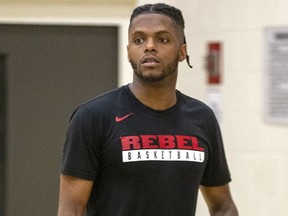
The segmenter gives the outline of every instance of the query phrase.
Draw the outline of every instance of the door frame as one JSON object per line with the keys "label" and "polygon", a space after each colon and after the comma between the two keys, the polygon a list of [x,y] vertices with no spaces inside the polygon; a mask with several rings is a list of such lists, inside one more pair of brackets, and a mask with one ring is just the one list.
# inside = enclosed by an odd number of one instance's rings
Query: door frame
{"label": "door frame", "polygon": [[0,157],[0,176],[1,174],[0,183],[0,213],[1,215],[5,215],[5,211],[6,193],[7,195],[5,188],[7,180],[7,176],[6,175],[7,171],[6,166],[6,155],[7,149],[6,145],[7,141],[7,102],[8,104],[7,97],[7,91],[6,87],[7,87],[6,83],[7,79],[7,68],[6,63],[7,55],[5,54],[0,53],[0,99],[2,100],[0,103]]}
{"label": "door frame", "polygon": [[[129,20],[121,18],[117,19],[85,18],[86,19],[80,18],[74,18],[70,19],[56,18],[50,19],[52,18],[34,17],[33,19],[29,18],[22,17],[18,18],[9,18],[7,19],[0,16],[0,24],[9,25],[36,25],[47,26],[51,25],[58,26],[71,26],[71,27],[75,26],[98,27],[117,27],[118,31],[118,63],[117,61],[118,66],[117,77],[118,81],[117,82],[119,86],[126,84],[132,81],[132,77],[133,73],[129,61],[128,63],[127,54],[128,34]],[[4,200],[4,205],[3,212],[7,211],[7,198],[3,198],[2,203]]]}

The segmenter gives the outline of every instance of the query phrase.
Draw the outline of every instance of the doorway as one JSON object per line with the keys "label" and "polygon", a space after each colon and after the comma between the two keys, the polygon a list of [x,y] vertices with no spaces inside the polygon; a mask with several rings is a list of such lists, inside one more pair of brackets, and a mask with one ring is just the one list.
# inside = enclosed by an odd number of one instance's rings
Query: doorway
{"label": "doorway", "polygon": [[55,215],[58,203],[59,177],[62,149],[70,116],[78,105],[102,93],[117,87],[118,73],[118,26],[73,26],[41,25],[10,25],[0,24],[0,53],[5,53],[9,58],[1,55],[0,62],[0,96],[1,100],[0,113],[1,120],[6,119],[2,132],[8,136],[0,139],[0,147],[4,149],[4,157],[0,156],[0,185],[0,209],[6,209],[6,216],[15,215],[22,216]]}

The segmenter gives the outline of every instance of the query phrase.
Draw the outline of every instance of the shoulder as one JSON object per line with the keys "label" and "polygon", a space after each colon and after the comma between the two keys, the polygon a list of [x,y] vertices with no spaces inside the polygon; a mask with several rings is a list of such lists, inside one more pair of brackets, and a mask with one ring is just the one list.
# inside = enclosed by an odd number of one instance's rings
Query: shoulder
{"label": "shoulder", "polygon": [[75,115],[82,116],[88,118],[97,116],[101,116],[103,117],[112,113],[116,111],[118,107],[122,105],[118,103],[121,97],[124,100],[123,98],[126,98],[127,93],[126,90],[126,86],[122,86],[122,87],[117,88],[102,94],[85,102],[78,106],[72,115],[71,120]]}
{"label": "shoulder", "polygon": [[218,128],[218,121],[215,115],[213,110],[206,104],[203,102],[199,100],[186,95],[180,92],[177,92],[179,100],[180,98],[180,103],[181,111],[185,117],[193,120],[193,122],[197,122],[197,124],[201,125],[210,131],[212,127],[213,128]]}
{"label": "shoulder", "polygon": [[186,109],[195,111],[196,112],[203,112],[207,114],[211,114],[214,115],[213,111],[208,105],[201,101],[197,99],[191,97],[185,94],[184,94],[177,90],[177,95],[182,105],[182,109]]}
{"label": "shoulder", "polygon": [[124,93],[125,95],[126,90],[126,86],[122,86],[122,87],[117,88],[110,91],[104,93],[94,98],[89,100],[82,104],[83,105],[87,107],[88,109],[90,108],[94,108],[98,106],[105,106],[113,104],[115,104],[117,101],[119,97],[123,96]]}

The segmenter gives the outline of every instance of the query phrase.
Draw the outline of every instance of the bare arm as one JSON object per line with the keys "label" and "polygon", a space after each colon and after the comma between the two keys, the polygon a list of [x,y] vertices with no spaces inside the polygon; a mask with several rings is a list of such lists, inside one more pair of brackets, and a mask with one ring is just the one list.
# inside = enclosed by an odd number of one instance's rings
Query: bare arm
{"label": "bare arm", "polygon": [[210,213],[211,216],[238,216],[238,212],[236,207],[232,199],[232,198],[228,184],[225,185],[216,187],[209,187],[201,186],[200,189],[206,202],[209,209]]}
{"label": "bare arm", "polygon": [[59,203],[58,212],[57,216],[83,216],[85,212],[86,207],[90,194],[93,185],[93,181],[86,180],[73,177],[61,174],[60,179],[60,188]]}

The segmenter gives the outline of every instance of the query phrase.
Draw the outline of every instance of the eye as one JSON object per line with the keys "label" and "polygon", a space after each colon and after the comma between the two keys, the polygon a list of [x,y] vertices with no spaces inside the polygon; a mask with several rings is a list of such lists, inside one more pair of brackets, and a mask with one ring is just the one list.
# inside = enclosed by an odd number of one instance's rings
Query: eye
{"label": "eye", "polygon": [[144,40],[141,38],[137,38],[133,41],[137,44],[139,44],[143,43]]}
{"label": "eye", "polygon": [[159,42],[164,44],[168,42],[168,39],[164,37],[160,37],[159,40]]}

